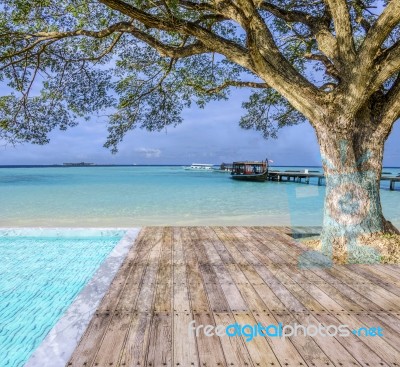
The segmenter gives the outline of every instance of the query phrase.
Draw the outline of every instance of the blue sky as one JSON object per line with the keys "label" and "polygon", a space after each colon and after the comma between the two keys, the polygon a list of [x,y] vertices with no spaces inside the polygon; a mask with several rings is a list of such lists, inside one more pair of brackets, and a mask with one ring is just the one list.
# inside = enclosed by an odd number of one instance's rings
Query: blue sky
{"label": "blue sky", "polygon": [[[175,128],[169,128],[162,132],[149,132],[138,129],[129,133],[119,147],[119,152],[113,156],[103,145],[107,136],[107,121],[94,118],[90,122],[84,121],[79,126],[65,131],[53,131],[50,144],[43,146],[26,144],[15,146],[2,146],[0,141],[0,165],[15,164],[60,164],[64,162],[76,162],[83,161],[101,164],[167,164],[212,163],[231,162],[235,160],[260,160],[266,157],[273,160],[275,165],[321,165],[319,150],[314,130],[308,123],[282,129],[277,139],[265,140],[259,132],[240,129],[238,122],[243,112],[240,105],[249,97],[249,90],[238,89],[232,92],[231,97],[228,101],[214,102],[207,105],[205,109],[192,108],[184,111],[184,123]],[[397,122],[385,146],[384,166],[400,166],[400,123]],[[375,13],[379,14],[383,7],[381,0],[375,2]],[[0,95],[7,94],[8,89],[3,81],[0,85]]]}
{"label": "blue sky", "polygon": [[[278,139],[265,140],[259,132],[240,129],[238,122],[242,112],[241,103],[248,97],[248,90],[234,90],[229,101],[214,102],[207,105],[205,109],[192,108],[184,111],[184,123],[175,128],[171,127],[161,132],[149,132],[138,129],[129,133],[120,145],[118,154],[113,155],[103,147],[107,134],[107,124],[105,119],[93,119],[67,131],[53,131],[50,144],[42,146],[28,144],[0,147],[0,165],[15,164],[58,164],[83,161],[101,164],[166,164],[209,163],[217,164],[241,159],[260,160],[266,157],[273,160],[275,165],[320,165],[320,154],[314,131],[308,123],[282,129]],[[400,166],[400,124],[397,122],[385,147],[384,166]]]}

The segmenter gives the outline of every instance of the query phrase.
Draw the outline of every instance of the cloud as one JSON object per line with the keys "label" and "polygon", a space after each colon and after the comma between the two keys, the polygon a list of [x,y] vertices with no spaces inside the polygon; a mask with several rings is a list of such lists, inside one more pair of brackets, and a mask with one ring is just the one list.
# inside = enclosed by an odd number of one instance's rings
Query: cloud
{"label": "cloud", "polygon": [[[259,132],[252,130],[244,130],[240,128],[238,122],[243,112],[241,104],[248,96],[244,90],[233,91],[229,100],[210,103],[205,109],[199,109],[194,105],[183,112],[184,122],[175,128],[169,127],[159,132],[151,132],[141,129],[131,130],[120,144],[118,153],[114,155],[103,146],[108,133],[106,121],[97,120],[83,121],[79,126],[63,131],[52,131],[50,144],[42,146],[23,144],[14,148],[10,146],[2,147],[0,142],[0,165],[13,164],[61,164],[65,162],[92,162],[98,164],[172,164],[188,165],[194,162],[212,163],[231,162],[237,160],[260,160],[266,157],[274,161],[273,166],[291,165],[317,166],[321,164],[318,143],[314,129],[307,123],[285,128],[280,131],[278,139],[264,140]],[[398,122],[394,127],[385,147],[385,158],[384,163],[386,167],[398,166],[400,161],[400,149],[398,144],[400,137],[400,123]]]}
{"label": "cloud", "polygon": [[135,149],[135,151],[141,154],[146,158],[157,158],[161,156],[161,151],[160,149],[142,148],[137,148],[139,149]]}

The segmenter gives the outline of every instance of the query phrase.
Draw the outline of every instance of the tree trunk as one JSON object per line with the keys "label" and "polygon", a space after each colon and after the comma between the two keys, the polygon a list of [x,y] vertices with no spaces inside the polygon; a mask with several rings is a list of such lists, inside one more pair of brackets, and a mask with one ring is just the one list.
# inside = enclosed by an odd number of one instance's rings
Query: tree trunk
{"label": "tree trunk", "polygon": [[326,180],[326,190],[323,227],[321,238],[322,242],[322,252],[330,259],[340,259],[345,262],[356,262],[369,263],[379,261],[379,255],[376,251],[360,243],[360,236],[381,232],[397,232],[394,226],[383,217],[380,197],[380,180],[382,169],[382,164],[384,141],[371,141],[372,131],[356,129],[346,129],[346,133],[339,133],[338,123],[333,130],[317,131]]}

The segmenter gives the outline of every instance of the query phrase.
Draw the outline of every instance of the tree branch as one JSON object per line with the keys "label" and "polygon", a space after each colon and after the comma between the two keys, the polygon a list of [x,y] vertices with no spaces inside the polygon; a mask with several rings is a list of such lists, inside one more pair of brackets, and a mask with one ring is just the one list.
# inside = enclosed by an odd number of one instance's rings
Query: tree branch
{"label": "tree branch", "polygon": [[183,58],[198,54],[209,52],[210,50],[207,48],[199,41],[189,45],[178,47],[167,45],[161,42],[155,38],[144,32],[143,32],[132,26],[132,27],[129,33],[144,42],[156,49],[160,55],[164,57],[179,58]]}
{"label": "tree branch", "polygon": [[346,64],[355,60],[355,56],[356,56],[351,23],[349,10],[347,5],[346,0],[324,0],[329,8],[333,18],[337,41],[339,51],[341,60]]}
{"label": "tree branch", "polygon": [[392,0],[388,4],[384,9],[382,13],[370,29],[361,46],[358,59],[360,67],[367,71],[371,67],[376,56],[379,52],[383,43],[387,38],[393,29],[400,21],[400,1]]}
{"label": "tree branch", "polygon": [[[242,0],[242,4],[241,9],[245,8],[243,27],[247,34],[248,49],[257,73],[267,84],[276,90],[286,98],[289,102],[293,106],[300,111],[311,121],[320,120],[321,110],[323,106],[324,92],[320,90],[302,76],[282,54],[275,43],[271,32],[256,8],[253,1],[248,1]],[[316,104],[320,108],[315,108]]]}
{"label": "tree branch", "polygon": [[[0,62],[11,58],[28,52],[35,48],[38,45],[44,42],[49,41],[53,41],[61,39],[71,37],[86,36],[96,38],[104,38],[116,32],[125,32],[130,30],[131,24],[127,22],[119,22],[108,27],[100,31],[78,30],[63,32],[39,32],[31,34],[25,35],[24,39],[29,40],[33,39],[34,41],[30,44],[25,47],[10,54],[5,55],[0,57]],[[15,36],[22,36],[24,34],[14,33]]]}
{"label": "tree branch", "polygon": [[394,74],[400,70],[400,39],[391,47],[385,50],[379,58],[379,61],[377,62],[378,72],[374,75],[376,75],[371,87],[375,89],[380,87],[384,82]]}
{"label": "tree branch", "polygon": [[217,35],[206,29],[194,23],[180,19],[175,18],[167,19],[162,19],[147,13],[131,5],[120,0],[98,0],[103,4],[142,23],[147,27],[167,31],[175,31],[196,37],[201,42],[208,48],[220,53],[241,65],[248,68],[251,67],[250,61],[247,50],[243,47],[234,42]]}
{"label": "tree branch", "polygon": [[396,80],[392,87],[386,95],[385,102],[382,110],[381,121],[377,129],[373,135],[378,139],[382,139],[383,142],[390,133],[394,123],[400,118],[400,76],[399,74]]}
{"label": "tree branch", "polygon": [[262,89],[269,88],[269,85],[265,83],[261,83],[246,81],[234,81],[230,80],[225,82],[221,85],[214,88],[208,89],[192,84],[189,84],[204,93],[209,94],[213,94],[218,93],[221,91],[230,87],[243,87],[258,88]]}
{"label": "tree branch", "polygon": [[367,9],[367,5],[366,7],[361,0],[355,0],[353,7],[356,14],[356,17],[355,21],[362,26],[362,27],[366,33],[368,33],[371,27],[371,24],[365,18],[362,13],[363,10]]}
{"label": "tree branch", "polygon": [[289,11],[285,9],[279,7],[267,1],[264,1],[260,4],[260,8],[267,11],[277,17],[281,19],[291,23],[295,22],[302,23],[312,28],[316,27],[320,23],[321,19],[304,12],[295,10]]}
{"label": "tree branch", "polygon": [[329,11],[325,11],[324,15],[317,17],[301,11],[289,11],[279,7],[269,2],[263,1],[260,6],[260,8],[287,22],[297,22],[308,26],[312,34],[316,38],[319,50],[338,65],[340,64],[337,41],[330,31],[329,29],[330,19],[330,15]]}
{"label": "tree branch", "polygon": [[325,66],[326,72],[326,73],[334,78],[339,81],[341,80],[341,77],[338,71],[328,57],[322,54],[317,54],[308,53],[304,54],[304,57],[311,60],[319,61]]}
{"label": "tree branch", "polygon": [[[131,5],[119,0],[98,0],[103,4],[136,20],[148,27],[168,31],[174,31],[193,36],[208,49],[223,55],[232,61],[258,74],[263,70],[260,75],[263,80],[281,93],[294,105],[304,113],[308,118],[313,119],[318,110],[315,106],[322,106],[321,99],[317,101],[318,97],[323,97],[323,92],[306,80],[283,56],[277,47],[267,26],[254,6],[254,2],[247,0],[242,0],[241,14],[235,16],[248,33],[250,42],[248,43],[251,48],[247,49],[208,30],[194,23],[175,18],[162,19],[142,11]],[[216,6],[220,10],[228,5],[230,12],[234,12],[231,2],[217,1]]]}

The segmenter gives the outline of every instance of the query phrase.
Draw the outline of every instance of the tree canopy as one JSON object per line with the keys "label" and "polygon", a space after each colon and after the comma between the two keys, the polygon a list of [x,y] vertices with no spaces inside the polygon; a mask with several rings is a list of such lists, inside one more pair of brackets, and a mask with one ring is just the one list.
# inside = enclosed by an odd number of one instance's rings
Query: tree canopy
{"label": "tree canopy", "polygon": [[334,126],[341,129],[352,129],[358,116],[368,110],[369,118],[362,121],[371,125],[371,133],[384,140],[400,115],[400,0],[383,1],[363,0],[234,0],[158,0],[154,1],[132,0],[32,0],[0,0],[0,81],[8,86],[0,95],[0,138],[9,142],[28,141],[38,144],[47,143],[49,131],[55,128],[65,129],[98,112],[109,116],[109,135],[106,145],[114,150],[127,132],[137,126],[156,131],[180,123],[182,109],[195,103],[202,107],[211,100],[228,98],[230,88],[252,88],[250,99],[242,105],[247,109],[240,121],[241,127],[259,129],[265,137],[274,136],[279,128],[307,120],[316,128],[330,128],[329,115],[340,110],[343,119]]}

